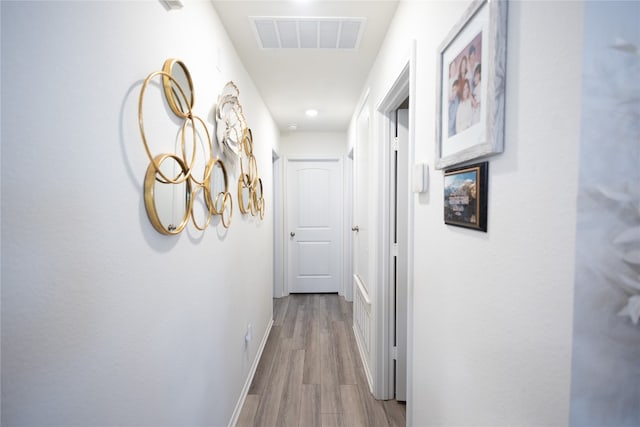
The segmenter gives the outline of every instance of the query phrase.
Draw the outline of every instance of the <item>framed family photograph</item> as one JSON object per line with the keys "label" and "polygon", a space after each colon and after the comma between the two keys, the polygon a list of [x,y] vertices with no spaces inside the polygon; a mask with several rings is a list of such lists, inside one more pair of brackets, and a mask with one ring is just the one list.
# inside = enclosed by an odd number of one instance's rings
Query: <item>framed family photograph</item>
{"label": "framed family photograph", "polygon": [[476,164],[446,170],[444,177],[444,220],[445,224],[469,228],[485,232],[487,231],[487,206],[488,184],[488,161]]}
{"label": "framed family photograph", "polygon": [[507,33],[507,0],[476,0],[470,6],[440,46],[437,60],[436,151],[435,169],[441,169],[479,158],[502,152],[504,145],[504,118],[506,49]]}

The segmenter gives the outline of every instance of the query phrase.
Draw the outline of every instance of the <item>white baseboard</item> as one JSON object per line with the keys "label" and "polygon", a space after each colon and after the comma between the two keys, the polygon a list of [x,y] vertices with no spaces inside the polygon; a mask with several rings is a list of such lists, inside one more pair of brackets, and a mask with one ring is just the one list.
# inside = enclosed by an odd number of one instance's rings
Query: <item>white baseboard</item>
{"label": "white baseboard", "polygon": [[238,401],[229,422],[228,427],[235,427],[237,423],[256,371],[272,327],[273,323],[273,319],[271,319],[268,325],[265,333],[262,339],[255,358],[250,369],[248,376],[242,390]]}

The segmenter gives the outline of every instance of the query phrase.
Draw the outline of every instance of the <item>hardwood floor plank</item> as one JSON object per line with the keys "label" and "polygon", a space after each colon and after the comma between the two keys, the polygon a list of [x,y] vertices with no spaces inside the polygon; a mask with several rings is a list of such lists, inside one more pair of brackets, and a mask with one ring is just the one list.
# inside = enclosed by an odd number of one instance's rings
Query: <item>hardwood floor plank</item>
{"label": "hardwood floor plank", "polygon": [[349,426],[358,427],[368,427],[366,421],[367,417],[363,408],[358,385],[349,384],[351,385],[340,385],[340,397],[342,410],[341,412],[344,417],[344,423]]}
{"label": "hardwood floor plank", "polygon": [[[321,427],[348,427],[344,423],[342,414],[334,413],[322,413],[321,416]],[[299,427],[303,427],[302,425]]]}
{"label": "hardwood floor plank", "polygon": [[302,389],[299,425],[301,427],[319,427],[322,425],[321,414],[321,384],[303,384]]}
{"label": "hardwood floor plank", "polygon": [[323,413],[328,412],[340,412],[339,393],[339,385],[337,369],[337,361],[335,351],[335,346],[329,333],[320,333],[320,350],[321,354],[320,358],[321,366],[321,410]]}
{"label": "hardwood floor plank", "polygon": [[295,325],[295,320],[297,315],[298,307],[298,295],[293,294],[288,297],[289,301],[284,319],[281,333],[283,337],[288,338],[292,338],[293,336]]}
{"label": "hardwood floor plank", "polygon": [[321,332],[329,333],[331,328],[331,321],[329,317],[329,312],[327,304],[327,300],[326,295],[316,295],[317,301],[317,307],[318,315],[320,322],[320,326]]}
{"label": "hardwood floor plank", "polygon": [[354,368],[356,376],[356,383],[361,384],[368,385],[368,382],[364,368],[361,355],[360,355],[353,330],[353,326],[349,326],[348,330],[349,344],[354,363]]}
{"label": "hardwood floor plank", "polygon": [[383,401],[382,403],[384,408],[388,423],[389,427],[404,427],[406,424],[406,405],[397,401],[393,400]]}
{"label": "hardwood floor plank", "polygon": [[304,349],[305,343],[305,336],[308,329],[307,312],[307,307],[303,304],[299,304],[298,307],[295,319],[295,322],[292,339],[292,349]]}
{"label": "hardwood floor plank", "polygon": [[278,425],[285,427],[298,427],[300,420],[300,413],[302,389],[302,382],[304,358],[305,350],[293,350],[289,352],[288,364],[288,368],[284,385],[278,416]]}
{"label": "hardwood floor plank", "polygon": [[320,324],[319,320],[313,314],[315,310],[307,311],[307,328],[305,336],[305,342],[304,346],[305,352],[305,358],[303,378],[303,384],[321,384],[322,377],[321,370],[321,359]]}
{"label": "hardwood floor plank", "polygon": [[320,321],[320,317],[321,305],[322,295],[316,294],[312,294],[310,302],[312,310],[312,319],[316,321]]}
{"label": "hardwood floor plank", "polygon": [[337,413],[341,412],[340,393],[339,384],[329,385],[325,384],[321,384],[321,413]]}
{"label": "hardwood floor plank", "polygon": [[343,298],[339,298],[339,302],[340,308],[342,315],[342,319],[347,325],[352,326],[353,318],[353,304],[348,302]]}
{"label": "hardwood floor plank", "polygon": [[339,384],[357,384],[355,365],[359,360],[355,359],[349,342],[350,336],[344,321],[334,321],[332,325],[332,339],[335,344],[335,352],[337,364],[337,372]]}
{"label": "hardwood floor plank", "polygon": [[254,425],[255,414],[256,414],[259,404],[260,396],[255,394],[248,394],[243,405],[243,407],[235,427],[253,427]]}
{"label": "hardwood floor plank", "polygon": [[360,401],[365,415],[365,424],[369,427],[388,427],[388,422],[382,401],[375,399],[368,390],[368,386],[362,385],[358,385]]}
{"label": "hardwood floor plank", "polygon": [[274,326],[282,326],[286,313],[288,305],[289,298],[287,297],[280,298],[274,299],[273,318],[274,322]]}
{"label": "hardwood floor plank", "polygon": [[343,298],[335,294],[327,294],[326,296],[328,316],[331,321],[342,321],[343,319],[342,313],[340,307],[339,298]]}
{"label": "hardwood floor plank", "polygon": [[320,351],[321,355],[320,359],[321,363],[321,376],[322,384],[327,385],[339,385],[337,369],[337,363],[336,346],[331,333],[320,333]]}
{"label": "hardwood floor plank", "polygon": [[279,345],[281,326],[272,326],[270,333],[259,363],[256,369],[252,383],[247,394],[261,394],[265,389],[271,378],[271,372],[277,349]]}
{"label": "hardwood floor plank", "polygon": [[260,403],[255,418],[255,425],[262,427],[273,427],[281,425],[278,417],[285,381],[289,367],[290,343],[290,339],[285,338],[280,340],[273,364],[269,381],[265,391],[261,395]]}

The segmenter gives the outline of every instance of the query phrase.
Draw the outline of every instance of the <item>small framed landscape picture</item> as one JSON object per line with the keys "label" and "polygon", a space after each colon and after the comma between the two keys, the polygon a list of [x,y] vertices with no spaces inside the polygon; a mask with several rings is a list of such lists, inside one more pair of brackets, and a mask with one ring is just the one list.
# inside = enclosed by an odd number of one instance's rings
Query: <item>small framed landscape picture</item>
{"label": "small framed landscape picture", "polygon": [[444,176],[444,220],[445,224],[469,228],[485,232],[487,231],[487,206],[488,184],[488,161],[476,164],[446,170]]}
{"label": "small framed landscape picture", "polygon": [[436,152],[436,169],[442,169],[483,157],[503,152],[504,142],[504,95],[506,72],[506,50],[507,0],[475,0],[450,32],[441,45],[437,59]]}

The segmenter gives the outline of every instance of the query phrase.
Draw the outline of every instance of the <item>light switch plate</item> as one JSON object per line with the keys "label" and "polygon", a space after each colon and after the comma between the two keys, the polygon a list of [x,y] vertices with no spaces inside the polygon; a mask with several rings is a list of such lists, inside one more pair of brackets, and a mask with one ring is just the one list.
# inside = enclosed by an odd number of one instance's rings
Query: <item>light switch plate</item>
{"label": "light switch plate", "polygon": [[412,187],[412,191],[415,193],[423,193],[427,192],[428,186],[428,177],[429,169],[428,164],[424,163],[415,164],[413,168]]}

